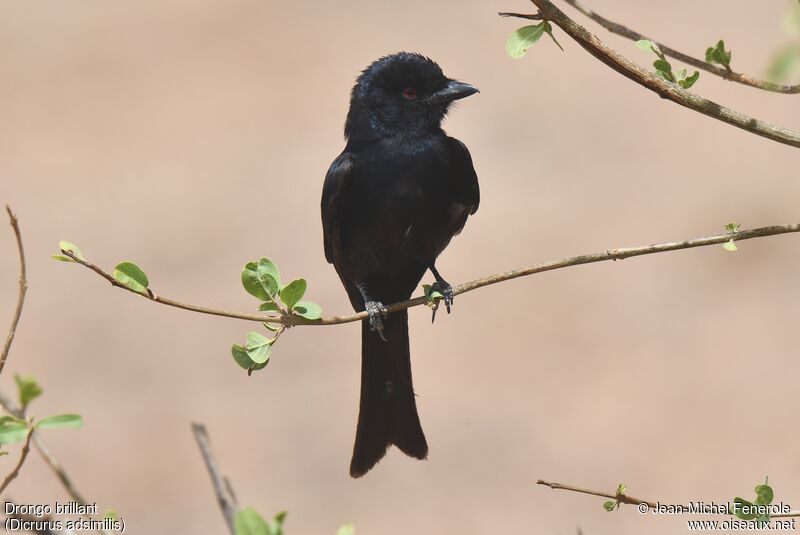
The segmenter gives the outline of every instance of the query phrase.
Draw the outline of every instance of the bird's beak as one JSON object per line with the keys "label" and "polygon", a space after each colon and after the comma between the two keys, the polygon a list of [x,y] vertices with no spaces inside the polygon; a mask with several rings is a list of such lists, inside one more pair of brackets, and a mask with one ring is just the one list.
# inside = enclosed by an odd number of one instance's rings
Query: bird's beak
{"label": "bird's beak", "polygon": [[469,84],[453,80],[451,80],[444,88],[432,94],[426,101],[431,104],[445,103],[464,98],[479,92],[478,88]]}

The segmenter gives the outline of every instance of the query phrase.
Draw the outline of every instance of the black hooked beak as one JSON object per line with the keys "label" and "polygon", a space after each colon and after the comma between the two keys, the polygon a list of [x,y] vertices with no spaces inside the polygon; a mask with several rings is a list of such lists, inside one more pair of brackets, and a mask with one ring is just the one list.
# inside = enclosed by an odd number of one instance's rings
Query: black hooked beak
{"label": "black hooked beak", "polygon": [[444,88],[432,94],[426,101],[430,104],[447,103],[456,100],[464,98],[479,92],[478,88],[469,84],[453,80],[451,80]]}

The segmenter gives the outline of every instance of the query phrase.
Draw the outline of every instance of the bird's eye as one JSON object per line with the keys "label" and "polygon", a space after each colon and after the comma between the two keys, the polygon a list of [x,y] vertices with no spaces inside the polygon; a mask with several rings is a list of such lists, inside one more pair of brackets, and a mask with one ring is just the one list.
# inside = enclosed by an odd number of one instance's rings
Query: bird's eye
{"label": "bird's eye", "polygon": [[416,88],[410,87],[406,88],[402,91],[402,96],[407,100],[414,100],[417,96],[417,92]]}

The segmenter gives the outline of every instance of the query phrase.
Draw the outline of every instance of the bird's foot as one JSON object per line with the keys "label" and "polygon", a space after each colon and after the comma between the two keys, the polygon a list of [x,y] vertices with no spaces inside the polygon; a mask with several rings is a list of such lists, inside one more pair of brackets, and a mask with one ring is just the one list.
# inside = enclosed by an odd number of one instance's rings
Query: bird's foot
{"label": "bird's foot", "polygon": [[454,294],[452,286],[448,283],[443,280],[434,283],[431,287],[432,290],[437,291],[442,294],[443,298],[448,314],[451,312],[451,307],[454,301]]}
{"label": "bird's foot", "polygon": [[384,341],[388,341],[383,333],[383,324],[382,319],[386,318],[388,313],[386,307],[381,302],[369,300],[365,304],[365,309],[369,315],[368,320],[370,326],[370,330],[377,331],[380,337]]}
{"label": "bird's foot", "polygon": [[[448,314],[450,314],[452,305],[454,300],[454,295],[452,287],[450,284],[443,280],[442,281],[438,281],[431,285],[431,290],[438,292],[442,295]],[[438,301],[432,308],[432,323],[434,323],[437,310],[438,310]]]}

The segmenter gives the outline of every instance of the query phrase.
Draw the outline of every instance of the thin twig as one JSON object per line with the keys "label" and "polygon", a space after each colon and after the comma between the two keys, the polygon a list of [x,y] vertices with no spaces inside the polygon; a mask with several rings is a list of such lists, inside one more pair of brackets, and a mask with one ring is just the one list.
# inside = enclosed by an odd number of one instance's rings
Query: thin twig
{"label": "thin twig", "polygon": [[537,480],[537,484],[546,486],[552,489],[572,491],[578,493],[591,495],[608,498],[627,504],[634,505],[645,504],[654,509],[658,506],[655,502],[640,499],[621,493],[608,493],[601,491],[597,491],[554,482],[550,482],[543,480]]}
{"label": "thin twig", "polygon": [[692,110],[768,139],[800,149],[800,132],[763,121],[723,106],[682,88],[678,85],[656,76],[612,49],[590,32],[572,20],[549,0],[531,0],[539,9],[545,19],[554,23],[597,59],[624,76],[665,98]]}
{"label": "thin twig", "polygon": [[660,42],[645,36],[621,24],[609,20],[583,5],[577,0],[563,0],[568,4],[572,6],[586,16],[598,23],[610,32],[634,41],[646,39],[656,43],[664,54],[692,66],[734,82],[768,91],[787,94],[800,94],[800,84],[794,85],[787,85],[777,84],[755,78],[745,74],[738,73],[729,69],[712,64],[676,50]]}
{"label": "thin twig", "polygon": [[[800,224],[771,226],[681,241],[655,244],[638,247],[614,249],[596,253],[577,256],[530,266],[489,276],[453,287],[454,296],[483,287],[521,277],[583,264],[614,260],[620,260],[631,257],[725,243],[732,239],[739,241],[783,234],[800,232]],[[98,274],[110,282],[114,286],[122,288],[157,303],[200,313],[249,321],[285,324],[290,326],[309,325],[333,325],[361,321],[369,317],[365,311],[346,316],[332,316],[314,320],[308,320],[295,315],[287,316],[270,316],[233,312],[183,303],[151,293],[147,294],[137,292],[119,283],[108,273],[101,268],[85,260],[78,258],[68,250],[61,250],[63,254]],[[428,302],[425,297],[419,297],[386,306],[388,313],[423,305]]]}
{"label": "thin twig", "polygon": [[509,17],[520,18],[530,20],[543,20],[543,16],[539,13],[535,14],[527,14],[508,12],[498,12],[498,15],[502,17]]}
{"label": "thin twig", "polygon": [[18,251],[20,262],[20,269],[19,290],[17,304],[15,312],[2,354],[0,356],[0,374],[3,369],[12,344],[21,315],[27,289],[26,266],[22,239],[17,218],[12,212],[9,206],[6,204],[6,210],[9,216],[11,225],[15,235],[18,247]]}
{"label": "thin twig", "polygon": [[30,446],[34,430],[32,426],[28,432],[24,445],[22,449],[19,461],[11,473],[7,476],[0,487],[0,492],[1,494],[18,475],[27,457],[30,450]]}
{"label": "thin twig", "polygon": [[[635,505],[646,504],[650,510],[657,510],[659,506],[659,502],[640,499],[623,493],[610,493],[583,488],[570,485],[542,480],[540,479],[536,484],[546,486],[552,489],[569,491],[584,494],[608,498],[626,504]],[[800,511],[791,511],[787,513],[778,513],[769,515],[772,518],[779,518],[800,517]],[[681,504],[679,505],[670,505],[670,507],[685,512],[690,512],[690,506]]]}
{"label": "thin twig", "polygon": [[209,437],[206,429],[204,425],[199,423],[192,423],[191,425],[194,436],[206,465],[208,471],[211,478],[219,505],[231,535],[236,535],[235,530],[235,517],[238,507],[229,483],[221,474],[210,447]]}
{"label": "thin twig", "polygon": [[[71,478],[59,461],[52,453],[41,438],[39,431],[34,431],[32,441],[39,453],[57,477],[70,497],[75,501],[84,506],[93,505],[88,502],[78,490]],[[9,413],[19,418],[24,418],[24,414],[20,408],[9,398],[2,392],[0,392],[0,405]]]}

